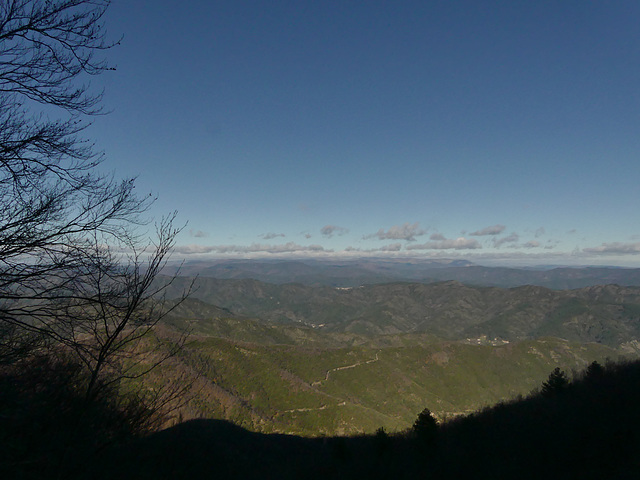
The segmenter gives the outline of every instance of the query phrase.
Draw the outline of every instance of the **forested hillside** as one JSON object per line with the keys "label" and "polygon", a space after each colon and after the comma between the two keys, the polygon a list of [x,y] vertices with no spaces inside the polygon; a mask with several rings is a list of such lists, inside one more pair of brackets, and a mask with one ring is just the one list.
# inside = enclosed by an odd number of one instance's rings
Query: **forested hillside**
{"label": "forested hillside", "polygon": [[181,410],[183,419],[204,417],[229,420],[254,431],[292,433],[314,436],[374,432],[379,426],[393,432],[408,428],[419,411],[427,405],[439,419],[465,414],[499,401],[528,393],[539,384],[554,367],[560,365],[569,371],[582,369],[589,361],[620,357],[620,351],[602,345],[572,343],[551,337],[495,346],[440,341],[434,337],[418,334],[409,334],[368,337],[345,335],[325,336],[310,329],[263,325],[256,322],[233,320],[211,321],[211,332],[235,332],[225,337],[194,335],[182,351],[161,370],[152,373],[147,381],[171,379],[174,372],[199,372],[188,402]]}
{"label": "forested hillside", "polygon": [[[616,285],[595,286],[572,290],[551,290],[543,287],[525,286],[506,289],[494,287],[474,287],[451,281],[427,284],[415,283],[399,283],[372,285],[353,288],[313,287],[296,284],[279,285],[250,280],[224,280],[208,278],[196,278],[192,297],[205,303],[184,305],[183,318],[205,319],[220,315],[213,307],[223,308],[234,314],[256,318],[268,323],[285,323],[311,326],[323,332],[344,332],[364,334],[427,333],[449,340],[476,339],[482,337],[512,341],[537,338],[541,336],[554,336],[577,342],[594,342],[616,347],[640,338],[640,287],[624,287]],[[187,277],[177,277],[171,287],[177,295],[194,280]]]}
{"label": "forested hillside", "polygon": [[507,479],[636,479],[640,468],[636,454],[640,444],[640,418],[637,407],[640,397],[640,363],[592,365],[572,381],[560,371],[552,373],[537,393],[515,400],[494,405],[479,412],[437,424],[426,421],[430,412],[425,411],[408,431],[390,435],[382,429],[373,434],[343,437],[304,438],[295,436],[255,434],[226,422],[201,420],[184,423],[126,447],[108,452],[91,473],[102,478],[161,478],[164,474],[176,479],[209,478],[234,479],[364,478]]}

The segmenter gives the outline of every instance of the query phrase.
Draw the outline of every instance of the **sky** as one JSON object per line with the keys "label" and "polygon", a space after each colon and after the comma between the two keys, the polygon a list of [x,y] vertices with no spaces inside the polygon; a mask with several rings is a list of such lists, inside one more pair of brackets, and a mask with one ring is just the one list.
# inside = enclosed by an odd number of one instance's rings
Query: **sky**
{"label": "sky", "polygon": [[640,2],[634,1],[320,1],[114,0],[104,20],[110,38],[123,40],[105,56],[116,69],[92,80],[92,86],[105,89],[104,106],[110,113],[95,119],[87,134],[107,156],[103,167],[121,177],[137,176],[137,191],[159,197],[149,213],[158,218],[177,209],[179,225],[186,224],[177,241],[173,259],[242,258],[322,258],[383,257],[465,259],[486,265],[640,265]]}

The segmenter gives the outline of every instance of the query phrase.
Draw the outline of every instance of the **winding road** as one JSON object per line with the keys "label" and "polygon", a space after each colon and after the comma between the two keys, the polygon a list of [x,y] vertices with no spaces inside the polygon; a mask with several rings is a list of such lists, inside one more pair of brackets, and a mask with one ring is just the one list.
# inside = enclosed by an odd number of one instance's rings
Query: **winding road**
{"label": "winding road", "polygon": [[[379,361],[379,352],[376,352],[375,358],[373,359],[355,363],[350,365],[342,366],[331,369],[327,371],[324,380],[316,381],[311,384],[312,387],[317,387],[321,386],[323,382],[327,382],[330,378],[330,374],[334,372],[354,368],[362,365],[369,364]],[[286,413],[303,412],[324,410],[330,407],[327,405],[323,405],[319,407],[303,408],[284,410],[280,413]],[[346,401],[325,392],[319,392],[336,400],[340,400],[339,404],[333,406],[346,406]]]}

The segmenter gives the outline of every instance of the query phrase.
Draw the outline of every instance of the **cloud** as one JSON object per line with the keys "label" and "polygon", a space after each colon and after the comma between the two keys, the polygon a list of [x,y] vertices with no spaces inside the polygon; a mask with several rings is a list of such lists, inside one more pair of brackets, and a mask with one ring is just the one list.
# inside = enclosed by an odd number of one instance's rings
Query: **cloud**
{"label": "cloud", "polygon": [[266,240],[273,239],[279,237],[285,237],[285,234],[281,233],[270,233],[272,232],[260,235],[260,237]]}
{"label": "cloud", "polygon": [[535,237],[538,238],[546,233],[546,231],[544,227],[539,227],[535,232]]}
{"label": "cloud", "polygon": [[503,232],[506,228],[504,225],[496,224],[498,225],[489,226],[477,231],[470,233],[471,236],[480,236],[493,235],[497,235]]}
{"label": "cloud", "polygon": [[446,239],[443,234],[437,233],[433,233],[429,238],[434,241],[439,241],[446,240]]}
{"label": "cloud", "polygon": [[382,254],[398,252],[402,251],[402,244],[398,242],[399,243],[394,243],[375,248],[365,249],[349,247],[350,251],[356,251],[363,252],[369,254],[378,254],[376,253]]}
{"label": "cloud", "polygon": [[360,252],[369,254],[374,253],[381,253],[398,252],[402,250],[402,243],[394,243],[388,245],[382,246],[378,248],[364,249],[358,247],[348,246],[342,251],[347,252]]}
{"label": "cloud", "polygon": [[200,230],[195,231],[192,229],[190,230],[189,231],[189,235],[196,238],[205,238],[209,236],[208,233],[204,232]]}
{"label": "cloud", "polygon": [[376,238],[380,240],[389,240],[387,239],[398,240],[415,241],[415,237],[423,235],[427,232],[420,228],[418,222],[411,224],[407,222],[400,226],[392,226],[386,233],[383,228],[373,234],[365,235],[363,239]]}
{"label": "cloud", "polygon": [[534,240],[527,242],[522,246],[525,248],[535,248],[540,247],[540,243],[537,241]]}
{"label": "cloud", "polygon": [[332,225],[324,225],[326,226],[322,227],[320,231],[323,236],[330,238],[335,234],[336,235],[341,236],[349,232],[350,231],[346,228],[341,227]]}
{"label": "cloud", "polygon": [[582,249],[577,247],[573,252],[567,251],[548,250],[548,241],[541,242],[538,248],[534,247],[536,240],[516,245],[522,250],[507,249],[503,250],[481,250],[484,246],[475,239],[462,237],[428,242],[422,245],[393,243],[375,249],[366,249],[350,246],[342,250],[326,249],[319,245],[300,245],[290,242],[277,245],[269,245],[257,243],[248,246],[242,245],[181,245],[176,247],[175,252],[186,257],[204,257],[208,255],[212,257],[268,258],[364,258],[373,256],[382,258],[409,259],[463,259],[487,265],[511,266],[548,264],[569,265],[593,265],[598,264],[611,265],[613,256],[627,257],[621,265],[629,266],[631,262],[640,262],[640,243],[605,243],[597,247]]}
{"label": "cloud", "polygon": [[332,252],[332,250],[327,250],[320,245],[311,245],[305,246],[296,244],[292,242],[284,244],[275,245],[257,244],[255,243],[248,246],[236,245],[221,245],[213,246],[191,245],[175,246],[174,252],[188,255],[191,254],[197,254],[216,253],[220,254],[239,253],[265,253],[272,254],[302,252],[314,253],[321,252]]}
{"label": "cloud", "polygon": [[582,252],[593,254],[640,254],[640,242],[630,243],[613,242],[611,243],[604,243],[597,247],[588,248],[584,248]]}
{"label": "cloud", "polygon": [[469,239],[462,237],[455,239],[443,239],[441,240],[428,242],[424,244],[406,246],[407,250],[418,250],[435,249],[439,250],[448,249],[460,250],[465,249],[480,249],[482,247],[478,241],[474,239]]}
{"label": "cloud", "polygon": [[502,245],[507,244],[511,244],[516,243],[519,239],[519,235],[515,233],[512,233],[511,235],[498,239],[494,238],[493,240],[493,244],[495,248],[500,248]]}
{"label": "cloud", "polygon": [[547,241],[547,245],[544,246],[544,249],[551,250],[549,249],[554,249],[560,242],[559,240],[555,239],[548,239]]}
{"label": "cloud", "polygon": [[188,254],[186,255],[193,254],[198,254],[209,253],[215,250],[216,247],[197,245],[191,244],[193,245],[183,245],[175,246],[173,250],[175,253]]}
{"label": "cloud", "polygon": [[304,236],[307,240],[308,239],[312,238],[312,235],[309,233],[305,233]]}

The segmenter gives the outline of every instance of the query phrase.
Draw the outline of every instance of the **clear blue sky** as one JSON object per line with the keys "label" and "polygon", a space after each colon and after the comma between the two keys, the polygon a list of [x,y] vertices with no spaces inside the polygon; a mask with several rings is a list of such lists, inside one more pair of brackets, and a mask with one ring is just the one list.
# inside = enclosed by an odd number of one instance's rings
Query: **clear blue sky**
{"label": "clear blue sky", "polygon": [[151,213],[157,216],[178,209],[180,221],[189,223],[180,236],[174,258],[379,255],[463,258],[486,264],[594,264],[640,266],[640,1],[241,1],[114,0],[105,21],[111,38],[124,37],[121,45],[107,53],[117,70],[92,80],[95,86],[106,88],[105,105],[113,113],[96,119],[88,134],[107,155],[105,167],[120,176],[138,175],[138,190],[160,196]]}

